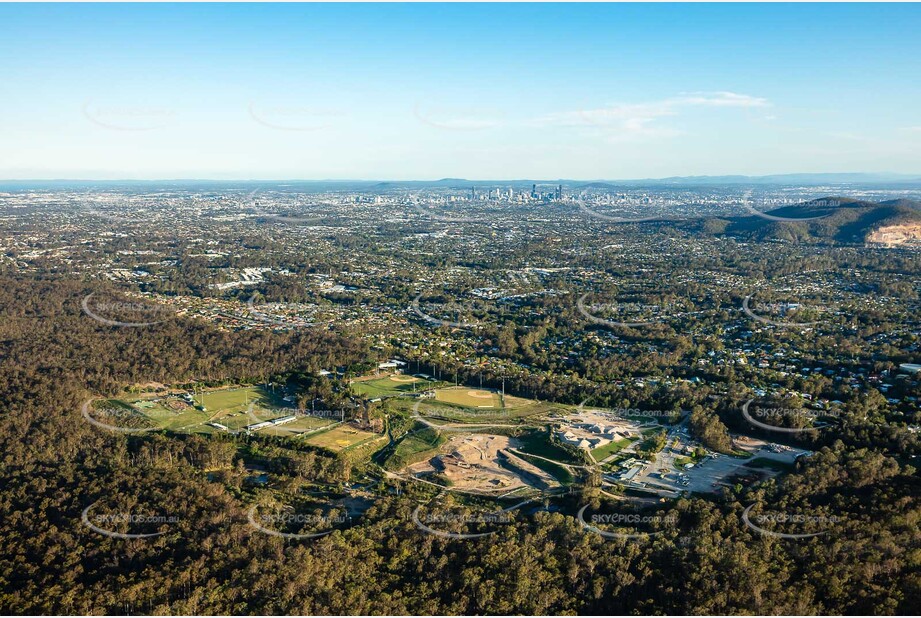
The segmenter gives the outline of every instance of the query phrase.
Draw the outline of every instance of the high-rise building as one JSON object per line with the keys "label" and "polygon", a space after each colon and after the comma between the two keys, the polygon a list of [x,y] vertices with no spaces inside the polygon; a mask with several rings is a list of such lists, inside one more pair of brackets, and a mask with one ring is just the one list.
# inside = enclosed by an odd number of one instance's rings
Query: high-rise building
{"label": "high-rise building", "polygon": [[557,186],[556,197],[557,201],[562,199],[562,186],[561,184]]}

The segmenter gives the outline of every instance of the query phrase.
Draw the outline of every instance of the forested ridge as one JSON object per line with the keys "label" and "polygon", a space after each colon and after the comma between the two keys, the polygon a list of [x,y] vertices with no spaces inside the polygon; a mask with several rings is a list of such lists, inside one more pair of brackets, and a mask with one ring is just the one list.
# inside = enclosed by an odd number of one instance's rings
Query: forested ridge
{"label": "forested ridge", "polygon": [[[909,457],[858,435],[843,434],[779,481],[726,493],[714,500],[682,499],[664,509],[675,521],[660,534],[641,541],[607,539],[586,531],[573,516],[559,512],[521,513],[495,534],[477,539],[448,539],[424,534],[411,523],[418,502],[412,489],[384,493],[356,525],[315,540],[289,541],[259,533],[247,524],[248,495],[235,473],[236,449],[225,440],[161,434],[133,435],[106,433],[81,420],[80,405],[90,395],[111,393],[133,383],[242,379],[346,365],[367,359],[367,350],[356,340],[319,331],[285,335],[256,330],[227,332],[181,318],[143,329],[108,327],[84,316],[79,302],[94,289],[70,280],[0,279],[0,612],[16,614],[520,614],[913,614],[921,604],[921,483]],[[81,512],[96,502],[163,504],[173,519],[152,538],[120,539],[99,535],[81,523]],[[835,522],[824,535],[794,541],[759,534],[742,524],[742,512],[752,503],[783,511],[819,513]],[[306,452],[290,456],[288,475],[338,484],[349,477],[344,462],[320,453]],[[569,498],[574,505],[599,499],[588,489]]]}

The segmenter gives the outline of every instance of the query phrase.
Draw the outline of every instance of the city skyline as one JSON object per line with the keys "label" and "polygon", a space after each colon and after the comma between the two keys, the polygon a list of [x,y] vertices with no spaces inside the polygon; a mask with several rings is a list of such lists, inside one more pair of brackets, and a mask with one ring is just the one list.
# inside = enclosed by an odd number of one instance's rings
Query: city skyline
{"label": "city skyline", "polygon": [[0,46],[0,76],[11,91],[0,102],[0,179],[201,179],[230,180],[325,179],[636,179],[707,175],[764,175],[803,172],[921,173],[921,122],[914,104],[921,87],[908,79],[921,46],[912,36],[921,21],[918,6],[558,5],[530,6],[368,5],[48,6],[4,5],[0,12],[8,32]]}

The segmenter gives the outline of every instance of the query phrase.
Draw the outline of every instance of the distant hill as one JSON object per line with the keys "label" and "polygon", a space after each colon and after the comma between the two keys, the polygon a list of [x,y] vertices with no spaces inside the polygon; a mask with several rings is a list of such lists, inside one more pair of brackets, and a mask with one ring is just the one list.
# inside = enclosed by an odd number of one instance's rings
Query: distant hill
{"label": "distant hill", "polygon": [[715,176],[688,176],[653,179],[618,181],[622,184],[651,184],[692,186],[750,185],[839,185],[858,184],[862,185],[875,184],[921,184],[921,174],[871,173],[790,173],[759,176],[731,175]]}
{"label": "distant hill", "polygon": [[605,182],[597,181],[583,184],[575,185],[573,188],[577,191],[595,189],[614,190],[620,188],[619,186],[611,183]]}
{"label": "distant hill", "polygon": [[875,173],[791,173],[760,176],[730,175],[708,176],[675,176],[663,178],[625,179],[598,178],[592,179],[471,179],[448,177],[437,180],[339,179],[272,179],[254,180],[184,179],[143,180],[123,179],[96,180],[86,179],[29,180],[19,179],[0,179],[0,190],[10,190],[85,187],[105,187],[116,188],[135,187],[145,190],[151,186],[168,186],[174,189],[186,188],[196,190],[204,187],[218,189],[283,187],[287,189],[320,190],[389,190],[403,188],[459,188],[499,186],[528,187],[533,184],[554,186],[561,183],[568,190],[584,190],[667,186],[672,187],[720,187],[744,185],[779,185],[822,186],[839,185],[843,187],[858,185],[877,185],[909,187],[921,187],[921,174]]}
{"label": "distant hill", "polygon": [[910,240],[921,240],[921,202],[903,199],[880,202],[872,202],[837,196],[831,196],[767,211],[761,214],[731,218],[723,230],[726,234],[760,240],[780,239],[786,240],[826,239],[847,243],[877,243],[887,245],[898,245]]}

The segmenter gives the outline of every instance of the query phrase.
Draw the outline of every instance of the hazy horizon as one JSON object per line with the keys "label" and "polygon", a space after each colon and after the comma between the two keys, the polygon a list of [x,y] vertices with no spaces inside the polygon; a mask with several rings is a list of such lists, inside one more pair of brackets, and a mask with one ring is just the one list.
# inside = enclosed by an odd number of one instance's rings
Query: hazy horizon
{"label": "hazy horizon", "polygon": [[787,172],[758,175],[730,174],[707,174],[684,176],[669,176],[646,178],[578,178],[573,177],[517,178],[469,178],[457,176],[449,176],[437,178],[418,178],[414,177],[402,178],[351,178],[347,177],[329,178],[271,178],[169,177],[150,178],[110,177],[88,178],[53,177],[43,178],[0,178],[0,183],[57,182],[133,182],[146,183],[171,182],[286,183],[290,182],[305,183],[418,183],[465,182],[502,183],[553,183],[562,182],[595,183],[632,183],[670,181],[687,179],[696,181],[733,179],[759,181],[800,177],[856,177],[852,180],[867,182],[888,182],[921,181],[921,173],[865,172]]}

